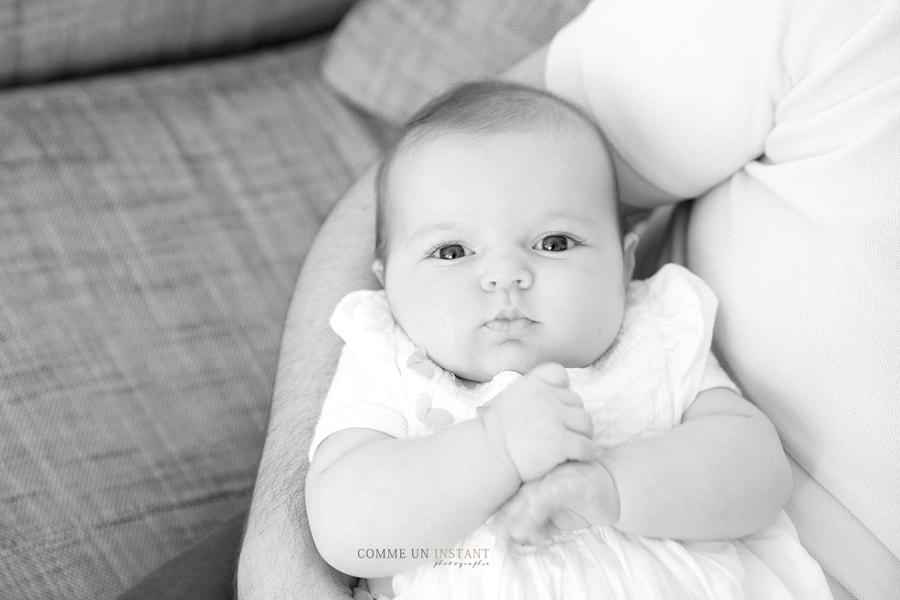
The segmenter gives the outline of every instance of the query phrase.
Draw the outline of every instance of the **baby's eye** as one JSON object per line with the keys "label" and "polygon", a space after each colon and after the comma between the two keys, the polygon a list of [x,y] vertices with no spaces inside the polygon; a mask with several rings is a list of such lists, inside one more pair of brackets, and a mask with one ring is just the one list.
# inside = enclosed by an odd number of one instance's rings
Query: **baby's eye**
{"label": "baby's eye", "polygon": [[569,249],[576,243],[570,238],[561,234],[554,234],[543,237],[535,246],[535,249],[548,252],[561,252]]}
{"label": "baby's eye", "polygon": [[455,260],[466,256],[469,254],[463,245],[454,243],[441,246],[432,252],[432,256],[444,260]]}

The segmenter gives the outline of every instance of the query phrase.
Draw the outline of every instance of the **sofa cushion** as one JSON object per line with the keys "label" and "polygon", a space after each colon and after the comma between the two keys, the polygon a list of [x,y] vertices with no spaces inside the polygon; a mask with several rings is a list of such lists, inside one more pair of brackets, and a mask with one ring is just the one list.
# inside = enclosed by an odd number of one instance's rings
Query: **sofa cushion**
{"label": "sofa cushion", "polygon": [[215,54],[298,38],[309,33],[319,31],[336,23],[354,0],[131,0],[125,1],[89,0],[0,0],[0,86],[51,79],[143,64]]}
{"label": "sofa cushion", "polygon": [[108,598],[247,507],[264,438],[282,328],[292,290],[308,245],[332,204],[377,154],[379,131],[341,104],[317,73],[323,41],[202,66],[30,88],[0,95],[0,311],[0,598],[53,600]]}
{"label": "sofa cushion", "polygon": [[492,76],[512,65],[533,50],[550,41],[554,33],[583,9],[588,0],[459,0],[452,2],[441,0],[364,0],[355,6],[342,21],[332,38],[323,65],[325,77],[342,95],[368,112],[394,123],[403,122],[424,103],[448,86],[463,80]]}

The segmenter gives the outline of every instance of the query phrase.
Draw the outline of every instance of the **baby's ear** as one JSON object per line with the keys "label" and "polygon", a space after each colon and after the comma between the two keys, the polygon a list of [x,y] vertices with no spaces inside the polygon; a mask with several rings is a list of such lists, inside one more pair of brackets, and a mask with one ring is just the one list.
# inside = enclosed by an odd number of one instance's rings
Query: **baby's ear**
{"label": "baby's ear", "polygon": [[374,260],[372,267],[372,270],[382,287],[385,285],[384,280],[384,271],[385,273],[384,261],[379,258]]}
{"label": "baby's ear", "polygon": [[626,286],[632,279],[636,261],[636,250],[639,244],[640,237],[635,232],[629,232],[624,236],[623,243],[623,260],[624,268],[623,270]]}

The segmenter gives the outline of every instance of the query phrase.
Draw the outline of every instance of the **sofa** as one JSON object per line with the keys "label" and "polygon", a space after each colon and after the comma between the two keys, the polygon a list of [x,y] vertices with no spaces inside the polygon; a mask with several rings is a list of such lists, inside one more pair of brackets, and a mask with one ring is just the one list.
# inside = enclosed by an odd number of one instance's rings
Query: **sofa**
{"label": "sofa", "polygon": [[[178,561],[196,543],[237,545],[264,441],[284,319],[305,254],[334,202],[392,140],[398,125],[423,102],[456,80],[495,75],[541,44],[583,8],[587,0],[415,0],[28,0],[0,0],[0,468],[0,599],[112,599],[168,561]],[[872,555],[848,557],[848,565],[825,565],[840,598],[851,598],[865,590],[865,570],[849,576],[857,563],[898,573],[873,536]],[[800,535],[815,541],[821,534],[807,525]],[[310,432],[298,432],[299,446]]]}

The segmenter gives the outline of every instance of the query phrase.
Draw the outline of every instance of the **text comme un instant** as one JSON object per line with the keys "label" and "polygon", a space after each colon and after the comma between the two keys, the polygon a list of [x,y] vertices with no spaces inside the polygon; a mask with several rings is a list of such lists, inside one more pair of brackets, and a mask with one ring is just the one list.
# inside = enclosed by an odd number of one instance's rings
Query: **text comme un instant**
{"label": "text comme un instant", "polygon": [[416,559],[455,560],[488,560],[489,548],[436,548],[432,549],[424,548],[359,548],[357,557],[368,559],[405,559],[409,558]]}

